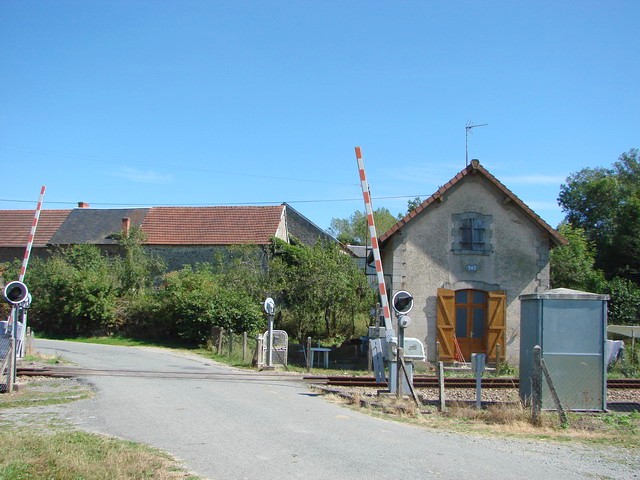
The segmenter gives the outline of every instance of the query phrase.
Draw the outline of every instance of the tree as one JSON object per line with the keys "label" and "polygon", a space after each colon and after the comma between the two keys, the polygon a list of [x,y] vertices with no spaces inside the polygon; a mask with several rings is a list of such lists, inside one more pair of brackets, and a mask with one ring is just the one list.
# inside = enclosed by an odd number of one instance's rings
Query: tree
{"label": "tree", "polygon": [[272,255],[269,265],[271,291],[275,298],[280,311],[279,322],[301,342],[309,335],[328,339],[345,338],[355,334],[358,321],[368,322],[368,312],[374,301],[374,291],[369,286],[366,279],[351,257],[342,251],[335,243],[321,242],[312,247],[294,243],[289,244],[274,238],[272,245]]}
{"label": "tree", "polygon": [[609,279],[625,270],[628,264],[630,270],[637,269],[637,265],[633,261],[637,245],[632,240],[640,235],[640,166],[637,149],[633,149],[621,155],[611,168],[586,168],[569,176],[565,184],[561,185],[558,201],[566,214],[566,221],[575,227],[583,229],[587,240],[593,243],[595,250],[595,266],[603,270]]}
{"label": "tree", "polygon": [[[369,227],[366,214],[361,211],[357,210],[348,218],[343,219],[337,218],[332,218],[329,232],[341,242],[345,244],[364,245],[370,243]],[[380,207],[373,212],[373,215],[377,233],[379,236],[385,232],[395,224],[398,219],[392,215],[388,208]]]}
{"label": "tree", "polygon": [[117,329],[119,322],[117,314],[117,279],[111,262],[96,246],[85,244],[74,246],[56,253],[48,260],[35,259],[31,264],[28,276],[29,286],[33,299],[29,314],[30,320],[35,329],[48,334],[69,335],[95,335],[111,333]]}
{"label": "tree", "polygon": [[584,230],[567,223],[562,223],[558,229],[560,234],[568,240],[568,244],[554,248],[551,252],[551,285],[555,288],[568,288],[585,291],[600,292],[605,282],[603,272],[594,268],[595,256],[593,243],[587,240]]}
{"label": "tree", "polygon": [[419,197],[415,197],[414,199],[408,200],[407,205],[407,213],[409,213],[415,209],[422,204],[423,200]]}
{"label": "tree", "polygon": [[611,297],[608,303],[608,323],[615,325],[637,325],[640,317],[640,288],[635,283],[623,278],[617,277],[608,282],[605,292]]}
{"label": "tree", "polygon": [[158,257],[147,253],[144,249],[144,243],[146,236],[140,227],[132,227],[128,234],[121,232],[113,235],[121,248],[123,255],[113,262],[119,278],[119,287],[123,293],[134,293],[139,292],[154,285],[164,272],[166,267],[163,261]]}

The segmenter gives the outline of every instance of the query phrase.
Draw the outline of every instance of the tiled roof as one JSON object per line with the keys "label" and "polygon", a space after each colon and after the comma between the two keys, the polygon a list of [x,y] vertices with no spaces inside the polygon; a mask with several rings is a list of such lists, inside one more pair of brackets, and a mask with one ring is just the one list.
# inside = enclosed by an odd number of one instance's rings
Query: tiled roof
{"label": "tiled roof", "polygon": [[50,243],[56,245],[90,244],[107,245],[117,243],[113,235],[122,231],[123,218],[129,218],[131,227],[140,226],[149,209],[145,208],[117,209],[103,209],[77,208],[72,211],[58,230],[51,238]]}
{"label": "tiled roof", "polygon": [[540,228],[548,233],[553,243],[557,245],[564,245],[568,241],[563,237],[522,201],[510,190],[498,180],[481,165],[473,161],[469,165],[444,185],[439,188],[435,193],[425,200],[417,207],[400,220],[380,237],[380,242],[383,243],[421,212],[437,201],[440,201],[447,192],[459,182],[469,175],[480,174],[484,176],[488,181],[505,194],[508,199],[517,205],[530,220]]}
{"label": "tiled roof", "polygon": [[243,206],[181,207],[155,207],[150,209],[142,224],[142,229],[147,235],[146,245],[201,245],[268,244],[271,237],[275,236],[281,224],[283,215],[284,205],[275,206]]}
{"label": "tiled roof", "polygon": [[[4,247],[21,247],[27,244],[33,223],[35,214],[35,210],[0,210],[0,245]],[[72,210],[42,210],[40,214],[35,236],[34,241],[34,247],[44,246],[48,244],[51,238]]]}

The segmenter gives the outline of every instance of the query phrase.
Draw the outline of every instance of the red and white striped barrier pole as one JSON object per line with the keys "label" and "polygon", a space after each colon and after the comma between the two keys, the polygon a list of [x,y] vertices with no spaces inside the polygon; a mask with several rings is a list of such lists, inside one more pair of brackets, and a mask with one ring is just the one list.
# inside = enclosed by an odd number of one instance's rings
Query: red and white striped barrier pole
{"label": "red and white striped barrier pole", "polygon": [[360,147],[355,147],[355,152],[357,160],[365,207],[371,242],[372,250],[374,258],[379,290],[381,307],[382,309],[387,335],[393,334],[393,327],[386,288],[380,253],[378,243],[377,233],[376,231],[369,187],[367,180]]}
{"label": "red and white striped barrier pole", "polygon": [[42,186],[38,203],[36,209],[35,214],[32,225],[25,252],[22,264],[19,275],[19,281],[23,282],[25,276],[28,263],[32,247],[39,218],[42,206],[44,195],[46,190],[46,186]]}

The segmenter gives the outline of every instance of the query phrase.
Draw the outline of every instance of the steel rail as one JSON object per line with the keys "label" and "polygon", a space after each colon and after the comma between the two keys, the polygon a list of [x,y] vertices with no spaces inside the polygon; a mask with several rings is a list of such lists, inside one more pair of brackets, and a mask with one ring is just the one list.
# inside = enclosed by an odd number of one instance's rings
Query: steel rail
{"label": "steel rail", "polygon": [[[368,376],[317,376],[313,377],[305,377],[306,380],[333,386],[376,387],[380,388],[388,386],[386,382],[376,383],[375,378]],[[498,378],[486,377],[481,379],[483,388],[519,388],[519,379],[514,377],[510,378]],[[606,386],[611,389],[640,389],[640,379],[609,379]],[[476,384],[475,378],[455,377],[447,377],[445,380],[445,387],[450,388],[475,388]],[[438,388],[438,381],[436,377],[422,376],[414,376],[413,383],[416,388]]]}
{"label": "steel rail", "polygon": [[[377,383],[374,376],[336,376],[310,375],[304,376],[294,373],[289,374],[269,372],[199,372],[140,370],[116,369],[95,369],[71,367],[55,367],[45,368],[17,367],[18,376],[33,376],[62,377],[67,378],[81,376],[125,376],[165,378],[224,380],[235,381],[301,381],[332,386],[373,387],[382,388],[387,387],[387,382]],[[485,377],[481,379],[483,388],[519,388],[519,379],[514,377],[504,378]],[[609,379],[606,384],[609,389],[640,389],[640,379]],[[459,377],[446,377],[445,382],[445,388],[475,388],[475,378]],[[417,388],[438,388],[438,377],[415,375],[412,383]]]}
{"label": "steel rail", "polygon": [[68,378],[82,376],[114,376],[156,378],[197,379],[240,381],[301,381],[303,377],[293,374],[286,374],[267,372],[254,372],[250,373],[236,372],[199,372],[140,370],[116,369],[97,369],[69,367],[35,368],[23,367],[18,367],[18,376],[39,376]]}

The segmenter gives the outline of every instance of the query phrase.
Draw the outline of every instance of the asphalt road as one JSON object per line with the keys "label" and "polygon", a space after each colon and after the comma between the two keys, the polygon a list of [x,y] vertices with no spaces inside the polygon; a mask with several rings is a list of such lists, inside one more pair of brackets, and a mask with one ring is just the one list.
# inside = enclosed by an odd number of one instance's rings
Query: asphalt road
{"label": "asphalt road", "polygon": [[[118,347],[44,340],[36,340],[36,349],[42,353],[60,355],[82,367],[137,371],[125,376],[87,376],[98,392],[94,398],[64,405],[64,417],[81,428],[152,445],[173,454],[195,473],[210,479],[354,479],[529,479],[638,478],[638,464],[623,463],[628,454],[618,455],[617,451],[607,450],[604,455],[594,449],[536,441],[488,438],[428,430],[397,422],[374,418],[328,402],[299,380],[277,381],[266,375],[256,380],[254,372],[246,382],[232,374],[241,372],[205,359],[158,349]],[[215,378],[182,378],[179,374],[200,372]],[[167,372],[152,377],[138,372]]]}

